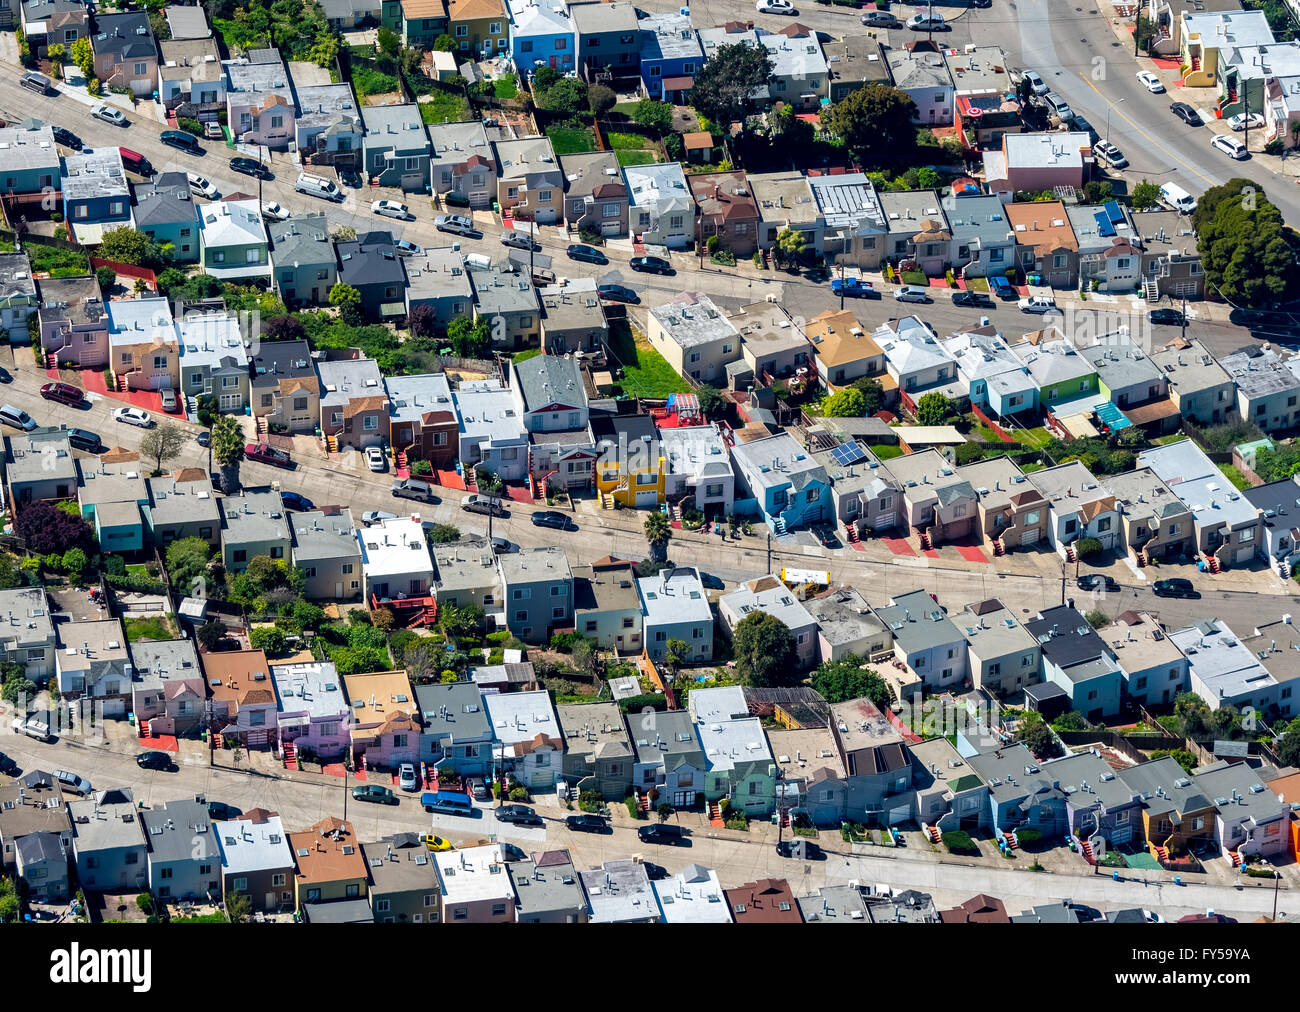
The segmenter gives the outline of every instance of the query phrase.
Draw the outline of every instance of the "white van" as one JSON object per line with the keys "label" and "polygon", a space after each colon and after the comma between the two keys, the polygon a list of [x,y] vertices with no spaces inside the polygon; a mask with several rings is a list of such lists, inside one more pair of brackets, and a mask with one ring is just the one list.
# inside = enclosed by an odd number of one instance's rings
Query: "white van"
{"label": "white van", "polygon": [[1175,210],[1183,214],[1190,214],[1196,209],[1197,201],[1185,190],[1173,183],[1165,183],[1160,188],[1160,194],[1162,201]]}
{"label": "white van", "polygon": [[475,253],[464,255],[463,260],[465,267],[480,270],[490,270],[492,266],[491,258],[483,254]]}
{"label": "white van", "polygon": [[333,201],[338,201],[342,199],[342,195],[336,184],[332,181],[323,177],[307,173],[301,173],[298,178],[294,187],[297,192],[319,197]]}

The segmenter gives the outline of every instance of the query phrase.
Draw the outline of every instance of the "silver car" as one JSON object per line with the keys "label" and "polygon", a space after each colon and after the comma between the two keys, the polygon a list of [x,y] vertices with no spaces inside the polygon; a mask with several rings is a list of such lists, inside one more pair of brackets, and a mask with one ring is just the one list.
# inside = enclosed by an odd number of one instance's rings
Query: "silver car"
{"label": "silver car", "polygon": [[904,286],[894,291],[894,296],[897,301],[913,303],[927,303],[931,301],[928,291],[924,288],[916,286]]}
{"label": "silver car", "polygon": [[891,29],[902,27],[901,22],[891,12],[876,10],[864,12],[861,16],[861,24],[868,27]]}
{"label": "silver car", "polygon": [[479,237],[480,234],[473,224],[472,220],[466,217],[457,215],[440,215],[435,218],[434,225],[437,230],[469,237]]}

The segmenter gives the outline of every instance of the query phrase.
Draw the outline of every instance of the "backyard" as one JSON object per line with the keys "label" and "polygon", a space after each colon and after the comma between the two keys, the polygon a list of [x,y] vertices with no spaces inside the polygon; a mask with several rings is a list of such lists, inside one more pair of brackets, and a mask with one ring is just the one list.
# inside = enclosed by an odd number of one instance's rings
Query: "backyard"
{"label": "backyard", "polygon": [[614,150],[620,166],[650,164],[659,161],[658,152],[653,149],[653,141],[636,134],[611,131],[607,135],[607,141],[610,148]]}
{"label": "backyard", "polygon": [[669,394],[689,392],[690,386],[652,346],[644,336],[633,333],[626,323],[617,323],[610,326],[609,349],[613,358],[623,365],[622,389],[625,395],[652,398],[666,398]]}
{"label": "backyard", "polygon": [[594,134],[590,128],[578,127],[552,126],[545,131],[546,135],[550,138],[556,155],[562,155],[589,152],[596,150]]}
{"label": "backyard", "polygon": [[427,125],[454,122],[463,122],[472,118],[468,100],[458,92],[435,89],[426,94],[421,94],[417,100],[423,124]]}

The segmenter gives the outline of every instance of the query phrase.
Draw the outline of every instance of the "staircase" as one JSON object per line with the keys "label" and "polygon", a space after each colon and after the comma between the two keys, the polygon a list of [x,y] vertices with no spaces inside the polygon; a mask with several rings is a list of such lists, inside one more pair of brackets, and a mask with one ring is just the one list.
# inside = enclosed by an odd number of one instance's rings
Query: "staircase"
{"label": "staircase", "polygon": [[920,548],[924,551],[933,551],[933,546],[932,541],[928,532],[924,530],[918,530],[918,537]]}
{"label": "staircase", "polygon": [[1191,64],[1190,69],[1193,73],[1201,70],[1201,59],[1198,55],[1191,58]]}
{"label": "staircase", "polygon": [[937,826],[930,825],[923,823],[921,827],[932,844],[936,845],[941,844],[942,834]]}
{"label": "staircase", "polygon": [[1221,568],[1217,556],[1213,554],[1204,556],[1208,569],[1211,574],[1217,575],[1221,573]]}
{"label": "staircase", "polygon": [[1168,852],[1166,848],[1159,845],[1151,844],[1150,848],[1153,855],[1163,866],[1168,859]]}
{"label": "staircase", "polygon": [[1293,573],[1293,568],[1289,560],[1284,559],[1277,561],[1276,570],[1283,580],[1290,580]]}
{"label": "staircase", "polygon": [[1154,304],[1158,302],[1160,296],[1158,280],[1154,277],[1148,277],[1143,280],[1143,289],[1145,300],[1148,304]]}
{"label": "staircase", "polygon": [[328,434],[325,438],[325,448],[327,454],[338,453],[338,441],[337,437]]}
{"label": "staircase", "polygon": [[711,825],[715,827],[724,827],[724,822],[721,815],[720,806],[717,801],[710,801],[708,804],[708,816]]}
{"label": "staircase", "polygon": [[599,499],[601,508],[609,510],[614,508],[615,501],[612,494],[608,492],[599,492]]}
{"label": "staircase", "polygon": [[846,535],[846,539],[849,544],[858,544],[860,540],[856,524],[850,522],[845,523]]}
{"label": "staircase", "polygon": [[397,450],[394,455],[394,461],[395,467],[399,470],[408,468],[408,458],[405,451]]}
{"label": "staircase", "polygon": [[1139,568],[1145,568],[1149,563],[1150,559],[1146,548],[1133,548],[1135,563]]}
{"label": "staircase", "polygon": [[1013,829],[1010,833],[1004,831],[1000,834],[1005,846],[1009,850],[1014,850],[1018,849],[1018,840]]}
{"label": "staircase", "polygon": [[634,234],[634,255],[641,256],[645,255],[645,247],[642,235],[640,234]]}
{"label": "staircase", "polygon": [[1097,863],[1096,857],[1090,840],[1080,840],[1080,852],[1088,863],[1095,866]]}
{"label": "staircase", "polygon": [[259,439],[265,437],[268,433],[269,428],[266,416],[260,415],[255,417],[256,432]]}
{"label": "staircase", "polygon": [[1241,863],[1241,860],[1239,852],[1234,850],[1229,850],[1227,855],[1234,870],[1240,867]]}
{"label": "staircase", "polygon": [[478,489],[476,479],[476,469],[472,467],[465,468],[458,464],[458,470],[465,482],[467,490],[473,493],[477,493]]}
{"label": "staircase", "polygon": [[674,503],[670,508],[670,520],[680,525],[682,522],[682,509],[680,503]]}
{"label": "staircase", "polygon": [[783,516],[779,515],[773,518],[772,525],[774,533],[779,536],[787,533],[786,523]]}
{"label": "staircase", "polygon": [[650,801],[648,792],[637,791],[636,794],[638,811],[642,814],[648,816],[650,809]]}
{"label": "staircase", "polygon": [[151,737],[150,728],[150,721],[146,720],[141,720],[138,725],[138,730],[140,738],[147,738]]}
{"label": "staircase", "polygon": [[296,746],[291,742],[285,742],[283,745],[283,762],[285,770],[298,770],[298,765]]}
{"label": "staircase", "polygon": [[1067,563],[1075,563],[1077,560],[1074,550],[1072,546],[1067,545],[1064,550],[1065,552],[1065,558]]}
{"label": "staircase", "polygon": [[213,745],[215,750],[221,750],[224,746],[223,734],[218,733],[213,733]]}
{"label": "staircase", "polygon": [[995,557],[1004,556],[1006,552],[1000,538],[993,538],[991,542],[993,554]]}
{"label": "staircase", "polygon": [[502,224],[505,229],[513,229],[513,219],[512,210],[509,208],[503,208],[501,213],[502,217]]}

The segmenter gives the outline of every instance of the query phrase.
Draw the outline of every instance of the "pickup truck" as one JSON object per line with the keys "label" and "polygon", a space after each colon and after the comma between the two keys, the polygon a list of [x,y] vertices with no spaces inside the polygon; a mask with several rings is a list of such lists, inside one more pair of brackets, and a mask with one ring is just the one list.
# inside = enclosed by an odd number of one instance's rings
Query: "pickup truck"
{"label": "pickup truck", "polygon": [[245,446],[245,458],[258,461],[274,466],[293,469],[294,465],[289,453],[273,447],[266,443],[255,444],[251,443]]}
{"label": "pickup truck", "polygon": [[847,297],[857,297],[873,299],[881,299],[881,293],[875,289],[871,282],[857,278],[850,277],[842,279],[833,279],[831,285],[833,294],[838,296],[842,294]]}

